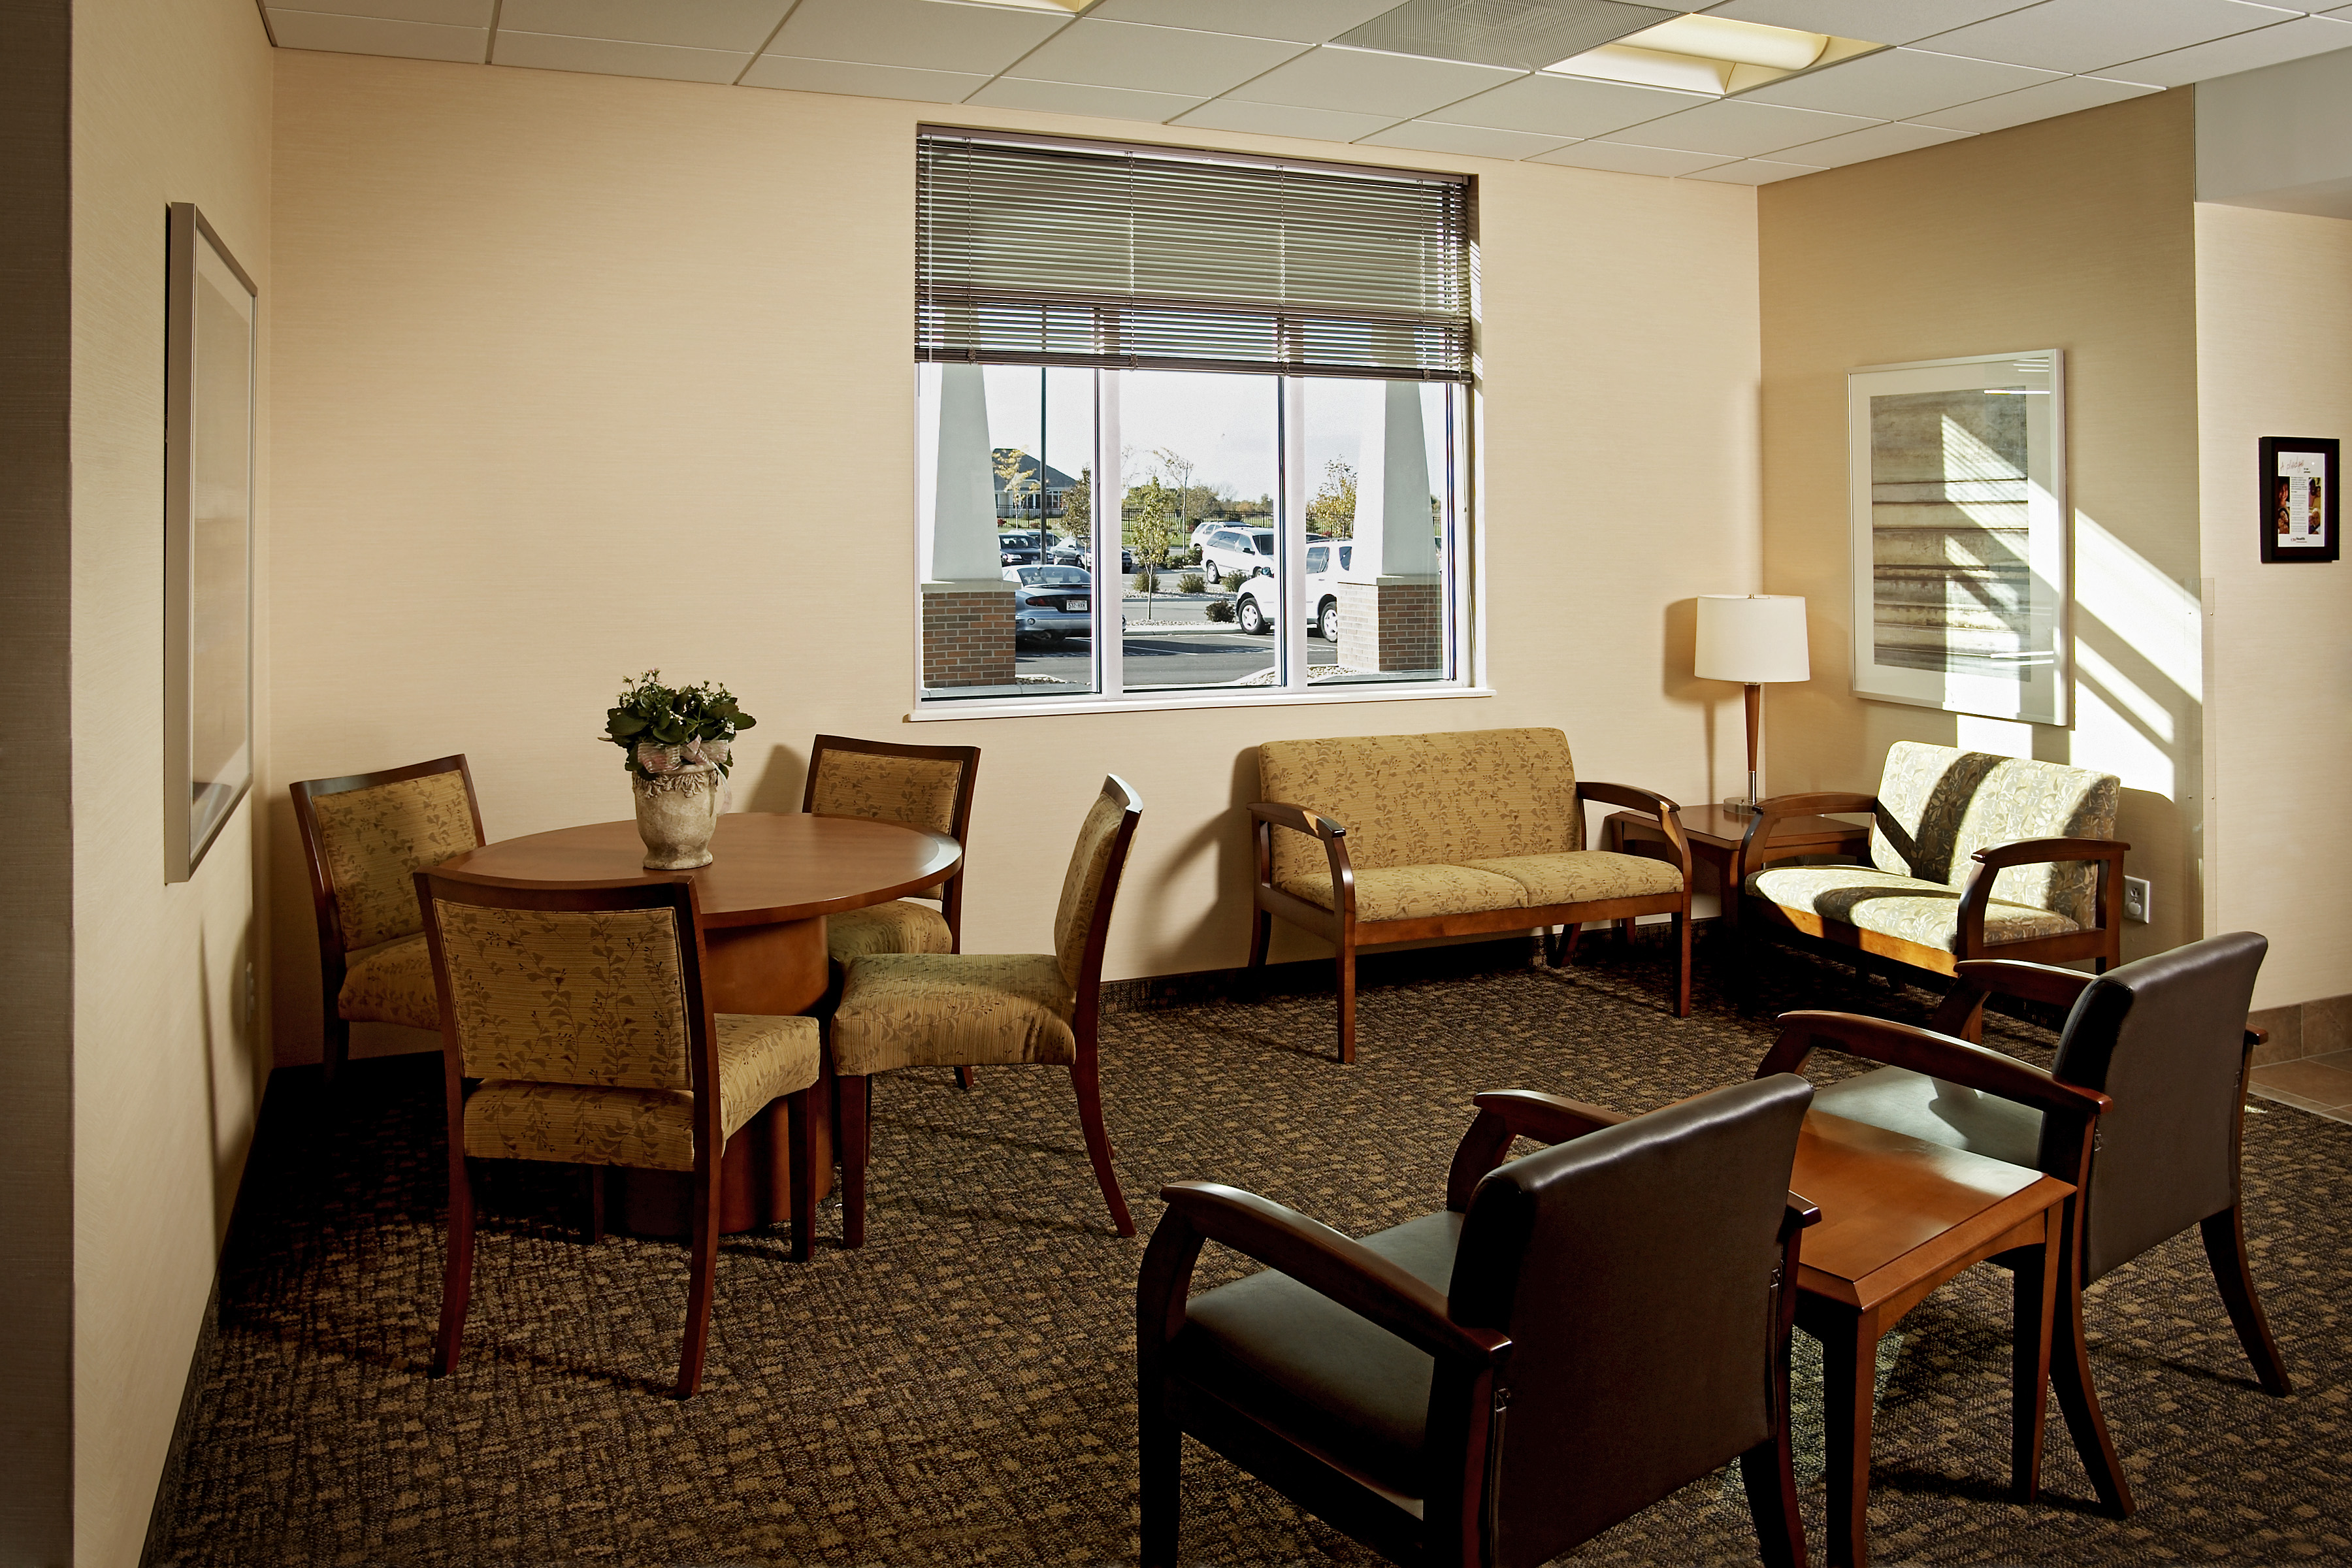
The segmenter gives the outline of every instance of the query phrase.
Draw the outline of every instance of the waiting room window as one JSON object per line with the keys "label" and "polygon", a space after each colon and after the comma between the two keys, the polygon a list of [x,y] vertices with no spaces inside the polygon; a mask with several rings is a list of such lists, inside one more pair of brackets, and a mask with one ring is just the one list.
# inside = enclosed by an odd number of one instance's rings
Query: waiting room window
{"label": "waiting room window", "polygon": [[919,138],[918,312],[922,709],[936,713],[1144,700],[1249,700],[1465,684],[1467,620],[1462,499],[1471,376],[1471,187],[1457,176],[927,128]]}

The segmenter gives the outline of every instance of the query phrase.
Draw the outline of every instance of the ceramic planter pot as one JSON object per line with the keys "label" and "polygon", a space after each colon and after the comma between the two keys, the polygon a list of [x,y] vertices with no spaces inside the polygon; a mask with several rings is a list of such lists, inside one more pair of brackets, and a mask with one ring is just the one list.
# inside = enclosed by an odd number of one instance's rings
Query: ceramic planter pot
{"label": "ceramic planter pot", "polygon": [[639,765],[653,776],[633,775],[636,822],[648,854],[642,864],[648,869],[689,869],[711,863],[713,857],[709,847],[729,792],[722,765],[728,759],[726,742],[712,742],[682,748],[644,745],[636,749]]}

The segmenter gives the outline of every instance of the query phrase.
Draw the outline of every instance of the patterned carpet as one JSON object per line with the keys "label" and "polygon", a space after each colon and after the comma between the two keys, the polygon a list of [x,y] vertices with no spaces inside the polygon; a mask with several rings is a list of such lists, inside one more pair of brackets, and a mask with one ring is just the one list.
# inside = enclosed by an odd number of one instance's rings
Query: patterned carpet
{"label": "patterned carpet", "polygon": [[[299,1071],[274,1085],[225,1266],[218,1327],[151,1539],[150,1563],[183,1565],[1132,1563],[1136,1541],[1130,1293],[1144,1242],[1113,1237],[1085,1160],[1065,1074],[994,1068],[966,1096],[942,1072],[902,1075],[878,1086],[868,1247],[844,1253],[830,1205],[814,1262],[788,1263],[782,1235],[740,1237],[724,1250],[705,1392],[683,1406],[667,1399],[687,1286],[681,1247],[617,1237],[591,1250],[572,1237],[564,1181],[510,1180],[490,1196],[466,1361],[447,1380],[425,1377],[442,1258],[438,1063],[421,1057],[356,1063],[349,1098],[331,1114]],[[2191,1232],[2101,1282],[2090,1310],[2101,1390],[2142,1508],[2129,1522],[2101,1516],[2054,1412],[2046,1501],[2006,1503],[2006,1276],[1977,1269],[1915,1309],[1884,1354],[1873,1503],[1873,1547],[1880,1563],[2127,1563],[2352,1560],[2344,1203],[2352,1127],[2259,1102],[2247,1116],[2246,1165],[2256,1274],[2300,1392],[2274,1401],[2253,1387]],[[1163,1180],[1208,1176],[1252,1188],[1358,1235],[1434,1208],[1474,1090],[1533,1086],[1636,1110],[1749,1074],[1771,1036],[1706,990],[1690,1021],[1664,1012],[1663,950],[1644,943],[1557,972],[1455,959],[1392,966],[1361,998],[1361,1064],[1333,1064],[1328,993],[1113,1014],[1106,1021],[1105,1094],[1123,1180],[1146,1237]],[[1196,1447],[1186,1455],[1185,1560],[1203,1563],[1366,1563],[1371,1556]],[[1571,1558],[1579,1563],[1752,1563],[1755,1542],[1739,1488],[1711,1478],[1622,1524]],[[1929,1000],[1792,956],[1767,1001],[1921,1018]],[[2047,1035],[1996,1019],[1990,1043],[2046,1058]],[[1818,1408],[1799,1435],[1819,1473]],[[1820,1552],[1819,1486],[1806,1494]],[[1234,1271],[1213,1248],[1204,1280]]]}

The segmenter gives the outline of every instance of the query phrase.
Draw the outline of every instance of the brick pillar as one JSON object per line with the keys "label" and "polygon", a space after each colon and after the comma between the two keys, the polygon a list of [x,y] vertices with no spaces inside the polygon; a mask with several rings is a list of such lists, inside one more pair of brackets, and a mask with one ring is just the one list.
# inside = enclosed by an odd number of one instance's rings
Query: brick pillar
{"label": "brick pillar", "polygon": [[1423,577],[1383,577],[1372,582],[1341,582],[1338,587],[1340,626],[1339,661],[1346,669],[1362,672],[1411,672],[1444,668],[1441,584]]}
{"label": "brick pillar", "polygon": [[1013,584],[999,581],[926,582],[922,586],[923,686],[929,689],[1015,685]]}

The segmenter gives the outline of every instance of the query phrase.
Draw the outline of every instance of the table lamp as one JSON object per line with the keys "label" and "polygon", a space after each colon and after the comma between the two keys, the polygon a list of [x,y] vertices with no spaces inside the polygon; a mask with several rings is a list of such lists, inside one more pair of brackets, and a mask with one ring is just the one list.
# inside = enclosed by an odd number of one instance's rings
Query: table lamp
{"label": "table lamp", "polygon": [[1802,681],[1810,679],[1804,598],[1799,595],[1698,595],[1695,672],[1699,678],[1739,682],[1745,684],[1748,773],[1748,794],[1744,799],[1727,799],[1725,806],[1738,815],[1752,815],[1758,797],[1761,684],[1770,682]]}

